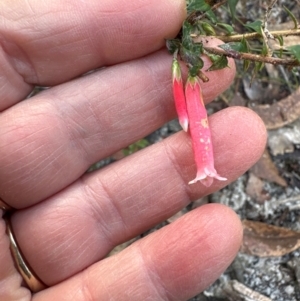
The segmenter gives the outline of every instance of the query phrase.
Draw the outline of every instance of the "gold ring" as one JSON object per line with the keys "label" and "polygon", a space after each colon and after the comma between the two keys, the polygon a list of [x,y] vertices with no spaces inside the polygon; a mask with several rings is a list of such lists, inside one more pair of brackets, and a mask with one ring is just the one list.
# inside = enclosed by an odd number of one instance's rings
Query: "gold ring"
{"label": "gold ring", "polygon": [[7,233],[9,237],[10,243],[10,249],[18,270],[21,275],[31,291],[34,293],[36,293],[46,288],[46,286],[31,270],[25,260],[19,249],[13,233],[12,228],[10,222],[8,218],[5,218],[6,224]]}
{"label": "gold ring", "polygon": [[2,200],[0,198],[0,208],[4,211],[8,211],[14,209],[12,207],[7,204]]}

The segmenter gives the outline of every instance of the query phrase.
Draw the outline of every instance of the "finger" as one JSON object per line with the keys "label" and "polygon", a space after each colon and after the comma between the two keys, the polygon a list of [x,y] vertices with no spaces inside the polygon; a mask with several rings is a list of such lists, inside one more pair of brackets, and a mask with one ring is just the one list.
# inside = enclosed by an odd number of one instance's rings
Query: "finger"
{"label": "finger", "polygon": [[0,111],[25,97],[28,93],[32,84],[51,86],[68,80],[97,67],[110,65],[140,57],[159,49],[164,45],[166,39],[174,36],[179,30],[185,15],[185,1],[181,0],[125,1],[121,2],[117,0],[97,1],[65,1],[11,1],[0,1],[0,15],[2,21],[0,25],[0,63],[1,67],[0,78],[1,95],[6,95],[1,100]]}
{"label": "finger", "polygon": [[240,246],[242,235],[242,227],[238,218],[228,207],[214,204],[204,206],[191,212],[172,224],[139,241],[117,255],[95,264],[80,274],[60,284],[41,292],[34,296],[33,301],[44,301],[59,299],[63,301],[106,300],[187,300],[208,287],[228,266],[234,258]]}
{"label": "finger", "polygon": [[[86,171],[90,165],[152,132],[167,121],[175,117],[175,110],[172,96],[170,68],[172,57],[163,51],[148,57],[109,68],[51,89],[4,112],[0,116],[0,197],[8,204],[16,208],[22,208],[32,205],[57,192],[74,181]],[[232,68],[210,73],[210,82],[204,85],[204,97],[211,100],[228,86],[234,75],[234,64]]]}
{"label": "finger", "polygon": [[102,258],[115,246],[141,233],[171,216],[186,206],[189,202],[221,188],[242,174],[259,159],[264,149],[266,137],[266,133],[263,123],[257,115],[248,109],[242,108],[231,108],[222,111],[212,116],[210,122],[214,134],[213,141],[215,147],[216,163],[216,169],[221,175],[228,178],[228,183],[215,181],[212,187],[206,188],[199,184],[191,185],[187,184],[196,174],[190,142],[190,138],[184,133],[179,133],[169,138],[164,142],[154,145],[148,148],[97,172],[88,175],[52,198],[33,207],[14,214],[12,220],[15,233],[21,249],[32,268],[45,283],[52,285],[75,274]]}
{"label": "finger", "polygon": [[21,286],[22,280],[21,275],[17,272],[12,259],[11,256],[9,242],[8,238],[6,234],[6,226],[4,221],[2,218],[3,213],[1,209],[0,210],[0,262],[0,300],[6,301],[23,300],[30,300],[30,292],[25,288]]}

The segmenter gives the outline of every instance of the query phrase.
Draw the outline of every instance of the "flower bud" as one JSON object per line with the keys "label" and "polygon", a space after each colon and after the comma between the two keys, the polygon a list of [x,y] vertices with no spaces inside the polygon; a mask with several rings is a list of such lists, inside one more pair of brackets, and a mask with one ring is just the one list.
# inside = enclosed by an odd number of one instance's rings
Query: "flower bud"
{"label": "flower bud", "polygon": [[187,132],[188,128],[188,118],[186,106],[186,102],[184,93],[184,89],[181,74],[180,66],[177,60],[173,58],[172,69],[173,93],[174,97],[175,105],[179,121],[180,124],[183,129],[183,130]]}

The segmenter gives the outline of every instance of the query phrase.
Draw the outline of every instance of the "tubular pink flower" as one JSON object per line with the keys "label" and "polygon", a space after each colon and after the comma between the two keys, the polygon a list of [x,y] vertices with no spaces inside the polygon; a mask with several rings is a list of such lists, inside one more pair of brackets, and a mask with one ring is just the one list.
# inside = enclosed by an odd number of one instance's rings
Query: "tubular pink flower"
{"label": "tubular pink flower", "polygon": [[188,118],[186,106],[186,102],[184,92],[183,84],[181,74],[180,66],[177,60],[173,58],[172,69],[173,93],[175,102],[175,105],[180,125],[186,133],[188,129]]}
{"label": "tubular pink flower", "polygon": [[207,114],[204,104],[200,85],[198,77],[189,76],[186,85],[185,94],[188,114],[190,134],[191,135],[195,161],[197,168],[197,174],[195,179],[189,182],[190,185],[199,181],[203,184],[208,187],[212,184],[214,178],[223,181],[228,180],[225,178],[220,176],[214,168],[214,159],[210,128],[209,129]]}

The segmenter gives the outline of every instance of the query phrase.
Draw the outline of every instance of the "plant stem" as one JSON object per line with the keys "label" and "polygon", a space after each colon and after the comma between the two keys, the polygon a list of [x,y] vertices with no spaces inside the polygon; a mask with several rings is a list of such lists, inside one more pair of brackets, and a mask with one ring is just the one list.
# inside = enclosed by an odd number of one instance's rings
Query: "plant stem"
{"label": "plant stem", "polygon": [[[241,34],[240,34],[228,36],[225,35],[215,36],[214,37],[221,40],[226,43],[227,42],[234,42],[241,41],[244,37],[244,39],[251,40],[259,38],[261,38],[261,34],[256,32],[251,33]],[[271,33],[274,37],[283,36],[300,35],[300,29],[292,29],[288,30],[284,30],[274,31],[270,31],[270,35]]]}
{"label": "plant stem", "polygon": [[231,57],[235,59],[254,61],[265,63],[269,63],[275,65],[282,65],[289,66],[293,67],[300,66],[300,62],[298,60],[294,59],[282,59],[274,57],[269,57],[255,54],[238,52],[239,51],[227,51],[220,48],[203,46],[203,49],[209,53],[219,55],[224,55],[228,57]]}

